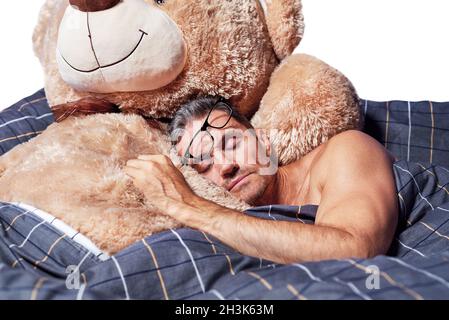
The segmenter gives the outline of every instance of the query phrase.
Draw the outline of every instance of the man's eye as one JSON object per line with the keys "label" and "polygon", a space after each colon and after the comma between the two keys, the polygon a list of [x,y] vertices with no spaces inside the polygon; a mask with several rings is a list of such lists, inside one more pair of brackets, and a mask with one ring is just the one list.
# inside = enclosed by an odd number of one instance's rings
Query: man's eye
{"label": "man's eye", "polygon": [[205,156],[205,157],[192,160],[192,163],[190,163],[190,166],[199,173],[202,174],[203,174],[209,171],[211,168],[214,162],[213,158],[209,156]]}
{"label": "man's eye", "polygon": [[206,173],[210,170],[212,165],[210,161],[203,161],[203,162],[197,165],[196,168],[195,168],[198,173],[202,174]]}
{"label": "man's eye", "polygon": [[230,138],[226,140],[225,147],[226,150],[232,150],[236,149],[240,141],[240,139],[238,137],[234,136],[235,137],[230,137]]}

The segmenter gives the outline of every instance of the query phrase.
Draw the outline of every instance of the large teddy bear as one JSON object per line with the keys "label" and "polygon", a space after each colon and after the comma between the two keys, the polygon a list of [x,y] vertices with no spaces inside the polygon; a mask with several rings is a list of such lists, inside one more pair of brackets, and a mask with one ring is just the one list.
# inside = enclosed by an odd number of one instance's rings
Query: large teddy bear
{"label": "large teddy bear", "polygon": [[[181,105],[196,97],[214,95],[225,97],[258,128],[270,130],[270,140],[281,164],[287,164],[303,156],[337,133],[359,127],[360,119],[357,96],[351,84],[342,74],[314,57],[291,54],[302,38],[304,26],[300,0],[69,0],[47,0],[41,12],[34,38],[35,51],[45,69],[47,98],[57,121],[38,137],[14,149],[0,159],[0,200],[26,203],[53,214],[90,238],[103,250],[114,253],[147,235],[179,226],[177,222],[154,210],[122,170],[127,161],[143,154],[170,154],[170,148],[165,125]],[[230,208],[243,211],[248,206],[187,168],[183,171],[189,184],[197,194]]]}

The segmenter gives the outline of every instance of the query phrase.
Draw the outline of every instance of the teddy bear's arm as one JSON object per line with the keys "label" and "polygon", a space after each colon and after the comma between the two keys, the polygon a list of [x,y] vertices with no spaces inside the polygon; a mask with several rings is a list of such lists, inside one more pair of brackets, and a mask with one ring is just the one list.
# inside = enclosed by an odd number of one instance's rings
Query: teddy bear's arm
{"label": "teddy bear's arm", "polygon": [[279,158],[279,164],[285,165],[297,160],[337,134],[347,130],[360,128],[362,121],[357,93],[352,84],[342,73],[315,57],[303,54],[295,54],[285,59],[272,75],[269,88],[263,98],[259,109],[252,119],[252,123],[255,128],[267,130],[270,136],[270,140]]}
{"label": "teddy bear's arm", "polygon": [[74,102],[67,103],[58,105],[52,107],[52,111],[56,122],[61,122],[68,118],[72,116],[78,116],[94,114],[103,113],[119,113],[120,111],[118,106],[105,100],[99,99],[92,97],[86,97]]}

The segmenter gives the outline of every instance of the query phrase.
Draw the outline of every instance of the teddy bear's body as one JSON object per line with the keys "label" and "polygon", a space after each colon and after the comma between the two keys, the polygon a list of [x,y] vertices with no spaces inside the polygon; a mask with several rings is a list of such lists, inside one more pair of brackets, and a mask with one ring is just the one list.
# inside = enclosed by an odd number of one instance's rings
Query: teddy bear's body
{"label": "teddy bear's body", "polygon": [[[51,125],[46,131],[31,141],[15,148],[0,159],[0,200],[10,202],[21,202],[45,210],[85,235],[104,251],[112,254],[148,235],[172,228],[181,227],[176,221],[156,211],[146,203],[145,199],[122,170],[127,161],[143,154],[169,154],[169,142],[162,129],[147,123],[142,117],[135,115],[107,114],[78,118],[71,118],[61,123]],[[198,195],[228,207],[242,211],[249,206],[199,176],[191,169],[186,168],[183,172],[187,180]]]}
{"label": "teddy bear's body", "polygon": [[[58,120],[68,119],[52,126],[40,136],[2,157],[0,163],[0,200],[25,202],[55,215],[93,239],[101,248],[113,253],[145,235],[178,226],[176,222],[154,211],[125,176],[121,169],[127,160],[142,154],[166,154],[168,146],[166,134],[156,125],[150,126],[140,115],[154,119],[170,118],[182,104],[198,96],[219,95],[229,99],[240,112],[249,117],[255,114],[253,121],[256,128],[271,129],[270,138],[283,164],[296,160],[337,133],[358,127],[360,120],[357,97],[351,84],[342,74],[319,60],[305,55],[290,56],[302,38],[303,26],[300,0],[216,0],[168,0],[164,1],[136,0],[70,0],[71,9],[67,0],[47,0],[42,10],[34,38],[35,51],[45,70],[47,98]],[[198,194],[221,204],[241,210],[247,207],[220,188],[214,187],[189,169],[185,174],[189,183]],[[142,19],[142,30],[124,31],[135,16],[126,13],[148,10],[158,17],[157,23]],[[159,50],[141,43],[130,51],[140,31],[140,41],[151,41],[152,30],[162,33],[161,25],[170,29],[166,38],[158,34],[158,41],[152,46],[172,46]],[[109,104],[118,106],[123,113],[136,115],[96,115],[79,118],[68,117],[73,114],[111,111]],[[132,42],[123,34],[131,34]]]}

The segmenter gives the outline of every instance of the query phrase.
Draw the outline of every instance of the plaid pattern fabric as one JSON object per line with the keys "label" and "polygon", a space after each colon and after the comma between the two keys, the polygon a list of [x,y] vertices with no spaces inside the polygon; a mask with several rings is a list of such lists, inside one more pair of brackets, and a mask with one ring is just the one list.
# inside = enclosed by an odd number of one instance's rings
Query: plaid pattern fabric
{"label": "plaid pattern fabric", "polygon": [[[400,205],[400,216],[398,230],[388,255],[366,260],[351,259],[282,265],[242,255],[207,234],[187,228],[167,231],[144,239],[105,261],[101,260],[66,234],[27,210],[8,203],[0,203],[0,299],[402,299],[449,299],[449,215],[449,171],[443,167],[400,161],[394,164],[394,169]],[[365,131],[377,138],[402,159],[446,164],[447,160],[447,124],[444,104],[429,103],[430,116],[423,103],[392,102],[384,103],[364,101],[362,107],[366,117]],[[5,152],[37,135],[54,121],[42,90],[0,113],[0,154]],[[298,223],[312,223],[316,207],[283,207],[272,206],[252,209],[246,213],[265,219],[294,221]],[[369,289],[366,285],[367,278],[373,270],[378,270],[379,289]],[[80,277],[68,277],[67,267]]]}
{"label": "plaid pattern fabric", "polygon": [[364,131],[378,140],[399,159],[416,162],[431,163],[447,167],[449,168],[449,102],[443,103],[438,103],[429,101],[417,102],[396,101],[386,102],[378,102],[362,100],[361,105],[362,112],[365,116],[365,126]]}
{"label": "plaid pattern fabric", "polygon": [[52,225],[35,215],[31,212],[7,203],[0,203],[0,299],[35,299],[39,298],[52,299],[75,299],[83,293],[84,298],[97,299],[102,298],[100,293],[93,295],[89,292],[84,295],[82,286],[77,290],[68,290],[65,280],[67,277],[66,268],[71,265],[78,266],[81,271],[101,261],[100,259],[74,241],[66,234],[57,229]]}
{"label": "plaid pattern fabric", "polygon": [[44,90],[43,89],[24,99],[0,113],[0,155],[4,154],[20,143],[23,143],[34,137],[45,130],[50,124],[54,122],[54,118],[46,99]]}
{"label": "plaid pattern fabric", "polygon": [[[101,261],[48,223],[21,209],[3,202],[0,212],[0,255],[1,259],[0,298],[45,299],[218,299],[449,299],[449,191],[449,172],[444,168],[400,161],[394,164],[398,195],[401,200],[398,232],[388,256],[379,256],[373,259],[349,259],[282,265],[240,254],[213,237],[200,231],[187,228],[171,230],[145,238],[105,261]],[[270,206],[253,209],[245,213],[264,219],[293,221],[292,223],[312,222],[316,206]],[[66,285],[66,267],[74,265],[79,271],[80,287],[68,289]],[[371,272],[375,272],[379,279],[377,288],[368,287],[366,282]]]}

